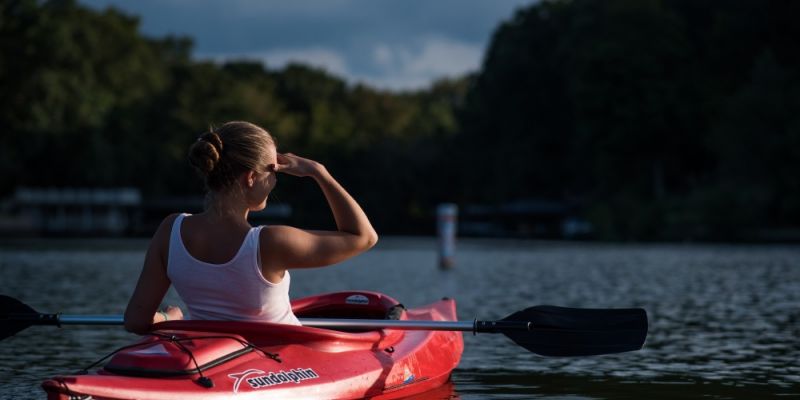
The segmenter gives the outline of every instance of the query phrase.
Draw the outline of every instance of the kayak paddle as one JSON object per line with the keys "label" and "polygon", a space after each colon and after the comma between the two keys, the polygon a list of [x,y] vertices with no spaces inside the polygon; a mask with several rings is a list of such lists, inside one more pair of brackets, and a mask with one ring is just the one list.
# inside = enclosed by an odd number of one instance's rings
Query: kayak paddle
{"label": "kayak paddle", "polygon": [[[491,321],[425,321],[403,320],[347,319],[300,318],[300,322],[305,326],[338,329],[370,329],[435,330],[470,331],[474,333],[502,333],[519,345],[534,353],[545,356],[583,356],[607,354],[638,350],[643,347],[647,335],[648,325],[646,311],[640,308],[618,309],[584,309],[541,305],[524,309],[499,320]],[[124,321],[122,315],[83,315],[45,314],[39,313],[29,306],[12,297],[0,295],[0,341],[33,325],[122,325]]]}

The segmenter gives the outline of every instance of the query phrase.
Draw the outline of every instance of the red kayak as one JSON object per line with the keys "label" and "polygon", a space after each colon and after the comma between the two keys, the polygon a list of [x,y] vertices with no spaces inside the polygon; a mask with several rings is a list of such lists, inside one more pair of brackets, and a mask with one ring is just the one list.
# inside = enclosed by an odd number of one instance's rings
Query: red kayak
{"label": "red kayak", "polygon": [[[157,330],[115,353],[103,367],[84,375],[57,376],[42,383],[49,399],[230,399],[234,398],[261,399],[396,399],[428,391],[448,382],[452,371],[459,363],[463,348],[462,332],[452,331],[379,329],[348,331],[265,323],[215,321],[169,321],[155,325]],[[293,311],[300,318],[381,319],[391,320],[456,321],[455,301],[447,299],[422,307],[407,310],[395,300],[383,294],[365,291],[318,295],[293,301]]]}

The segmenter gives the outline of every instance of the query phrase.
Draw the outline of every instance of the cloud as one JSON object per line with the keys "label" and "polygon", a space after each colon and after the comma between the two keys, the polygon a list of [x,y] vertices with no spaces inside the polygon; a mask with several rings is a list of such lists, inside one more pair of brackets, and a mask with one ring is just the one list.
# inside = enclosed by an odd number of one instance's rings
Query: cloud
{"label": "cloud", "polygon": [[480,67],[483,51],[481,43],[468,43],[441,37],[429,37],[421,40],[415,46],[391,45],[384,43],[374,44],[371,60],[374,67],[370,73],[361,73],[354,79],[375,86],[387,89],[419,89],[429,85],[433,80],[449,77],[457,77],[476,70]]}
{"label": "cloud", "polygon": [[393,53],[390,47],[384,44],[380,44],[375,46],[373,50],[373,62],[380,67],[386,68],[392,65],[394,60]]}
{"label": "cloud", "polygon": [[260,61],[269,68],[280,69],[291,63],[299,63],[312,66],[323,69],[334,75],[345,77],[350,74],[345,57],[338,52],[332,49],[317,47],[308,47],[310,48],[278,49],[273,49],[261,51],[242,52],[222,54],[197,54],[197,58],[202,59],[209,59],[219,62],[242,60]]}
{"label": "cloud", "polygon": [[263,58],[268,66],[274,66],[281,67],[294,62],[302,63],[324,69],[330,73],[345,77],[349,74],[346,61],[344,56],[333,49],[319,48],[299,48],[297,49],[277,49],[268,51]]}
{"label": "cloud", "polygon": [[410,72],[420,74],[427,74],[432,76],[439,75],[459,75],[478,68],[482,57],[483,51],[482,46],[476,44],[472,45],[470,44],[442,38],[435,38],[425,42],[421,52],[415,56],[410,58],[407,67]]}

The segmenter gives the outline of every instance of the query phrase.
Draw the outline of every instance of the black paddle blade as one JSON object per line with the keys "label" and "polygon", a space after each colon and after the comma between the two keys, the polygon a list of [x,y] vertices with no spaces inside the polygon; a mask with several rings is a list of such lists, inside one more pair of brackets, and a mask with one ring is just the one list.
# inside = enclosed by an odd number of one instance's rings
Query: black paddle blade
{"label": "black paddle blade", "polygon": [[531,307],[507,316],[501,321],[531,321],[530,331],[516,331],[510,330],[503,333],[516,343],[532,352],[546,356],[584,356],[617,353],[642,349],[646,338],[648,327],[647,315],[644,309],[637,308],[627,309],[587,309],[569,308],[546,305]]}
{"label": "black paddle blade", "polygon": [[12,297],[0,295],[0,340],[4,339],[15,334],[31,325],[30,318],[25,318],[20,316],[25,316],[36,315],[36,311],[29,306]]}

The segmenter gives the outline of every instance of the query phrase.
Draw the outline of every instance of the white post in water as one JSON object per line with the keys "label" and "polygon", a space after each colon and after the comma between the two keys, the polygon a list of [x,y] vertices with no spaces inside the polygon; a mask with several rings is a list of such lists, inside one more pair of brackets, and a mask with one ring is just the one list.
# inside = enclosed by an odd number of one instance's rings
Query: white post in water
{"label": "white post in water", "polygon": [[455,243],[457,227],[457,222],[458,208],[456,204],[450,203],[442,203],[437,208],[437,228],[439,247],[439,266],[443,269],[448,269],[453,267],[455,263]]}

